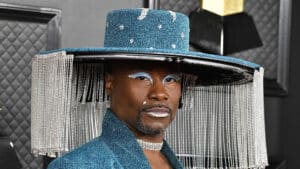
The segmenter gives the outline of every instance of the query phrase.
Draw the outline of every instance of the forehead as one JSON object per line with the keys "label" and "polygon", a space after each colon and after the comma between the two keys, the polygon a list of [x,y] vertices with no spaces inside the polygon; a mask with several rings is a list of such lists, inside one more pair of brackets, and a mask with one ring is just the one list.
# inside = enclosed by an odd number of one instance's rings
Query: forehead
{"label": "forehead", "polygon": [[180,71],[180,65],[175,63],[170,63],[150,61],[113,61],[115,62],[111,62],[110,65],[112,72],[118,72],[123,71],[121,72],[140,71],[154,71],[168,73],[179,73]]}

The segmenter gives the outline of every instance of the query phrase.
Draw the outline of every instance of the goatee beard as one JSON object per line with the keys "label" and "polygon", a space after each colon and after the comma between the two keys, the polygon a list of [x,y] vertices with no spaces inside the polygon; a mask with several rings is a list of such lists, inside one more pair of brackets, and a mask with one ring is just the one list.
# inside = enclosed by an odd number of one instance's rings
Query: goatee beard
{"label": "goatee beard", "polygon": [[165,129],[155,129],[144,125],[141,118],[139,118],[136,125],[137,130],[144,134],[148,135],[152,135],[152,136],[156,135],[160,135],[164,133]]}
{"label": "goatee beard", "polygon": [[[136,129],[140,132],[147,135],[153,135],[151,136],[159,135],[163,134],[165,130],[165,128],[157,128],[159,129],[149,127],[149,126],[144,125],[142,117],[145,109],[141,109],[138,113],[138,115],[136,125]],[[170,117],[170,124],[172,120],[172,117]],[[171,112],[170,115],[172,114]]]}

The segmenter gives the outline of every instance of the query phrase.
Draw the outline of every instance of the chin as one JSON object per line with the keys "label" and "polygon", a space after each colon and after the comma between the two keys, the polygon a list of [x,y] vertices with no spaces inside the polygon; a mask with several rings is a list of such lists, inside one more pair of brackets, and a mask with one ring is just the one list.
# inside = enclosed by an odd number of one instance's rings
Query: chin
{"label": "chin", "polygon": [[159,135],[164,134],[165,131],[170,124],[172,120],[171,116],[170,116],[163,118],[155,118],[147,116],[143,115],[145,116],[139,116],[138,120],[136,124],[136,128],[142,133],[148,135]]}
{"label": "chin", "polygon": [[166,127],[149,125],[145,125],[141,124],[143,125],[138,125],[138,127],[137,127],[140,132],[147,135],[159,135],[163,134],[166,129]]}

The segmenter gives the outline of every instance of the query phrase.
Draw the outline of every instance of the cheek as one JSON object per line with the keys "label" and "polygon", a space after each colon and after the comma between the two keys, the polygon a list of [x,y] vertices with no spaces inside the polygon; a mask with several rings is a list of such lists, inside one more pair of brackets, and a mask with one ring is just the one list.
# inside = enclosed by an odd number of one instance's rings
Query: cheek
{"label": "cheek", "polygon": [[179,85],[175,87],[170,88],[172,89],[167,89],[169,97],[170,100],[174,103],[179,102],[179,100],[181,96],[181,88]]}
{"label": "cheek", "polygon": [[143,102],[147,100],[147,90],[149,90],[145,88],[141,88],[136,86],[131,86],[131,88],[127,88],[126,90],[127,90],[129,94],[128,94],[130,98],[129,99],[128,97],[129,101],[130,99],[133,105],[130,106],[135,106],[135,107],[143,104]]}
{"label": "cheek", "polygon": [[138,90],[131,85],[127,83],[118,83],[118,85],[115,85],[112,91],[111,100],[111,108],[116,114],[119,118],[127,123],[129,123],[129,121],[135,120],[137,116],[138,112],[143,101],[144,101],[143,92]]}
{"label": "cheek", "polygon": [[132,109],[138,109],[139,106],[146,100],[147,96],[147,89],[139,87],[139,86],[129,83],[122,83],[124,84],[118,83],[122,85],[120,85],[116,86],[116,90],[115,90],[118,95],[119,96],[118,101],[123,102],[122,107],[126,107]]}
{"label": "cheek", "polygon": [[173,116],[174,119],[175,117],[175,116],[178,110],[180,98],[181,96],[181,87],[179,86],[175,88],[172,88],[172,90],[168,90],[169,96],[169,104],[172,110]]}

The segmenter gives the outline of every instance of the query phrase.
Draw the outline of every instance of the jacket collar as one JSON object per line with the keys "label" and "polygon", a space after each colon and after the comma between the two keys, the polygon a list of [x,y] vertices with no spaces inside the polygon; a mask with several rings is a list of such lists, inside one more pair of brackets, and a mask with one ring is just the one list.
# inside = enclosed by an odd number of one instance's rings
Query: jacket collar
{"label": "jacket collar", "polygon": [[[123,122],[120,121],[110,109],[108,109],[103,120],[102,133],[103,138],[107,144],[116,155],[118,159],[121,164],[125,169],[140,168],[147,169],[151,169],[150,165],[144,154],[142,149],[137,142],[134,135]],[[164,154],[171,164],[173,168],[182,168],[181,164],[180,164],[175,155],[166,142],[165,140],[161,151]]]}

